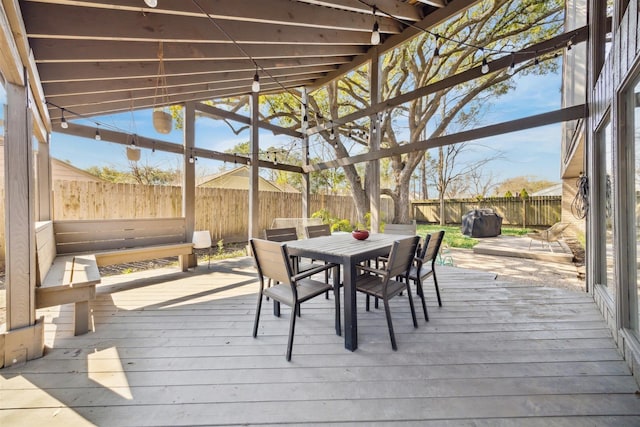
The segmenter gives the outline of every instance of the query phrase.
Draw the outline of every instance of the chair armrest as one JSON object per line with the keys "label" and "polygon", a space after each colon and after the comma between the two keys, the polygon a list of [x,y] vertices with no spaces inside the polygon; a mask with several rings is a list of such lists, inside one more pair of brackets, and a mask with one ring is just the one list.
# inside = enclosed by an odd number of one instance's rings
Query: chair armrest
{"label": "chair armrest", "polygon": [[357,269],[369,272],[377,275],[384,276],[386,273],[386,271],[362,265],[359,265],[355,267],[357,268]]}
{"label": "chair armrest", "polygon": [[293,276],[292,275],[292,280],[296,281],[301,279],[306,278],[321,272],[328,270],[337,266],[337,264],[331,263],[327,263],[327,264],[316,267],[297,274]]}

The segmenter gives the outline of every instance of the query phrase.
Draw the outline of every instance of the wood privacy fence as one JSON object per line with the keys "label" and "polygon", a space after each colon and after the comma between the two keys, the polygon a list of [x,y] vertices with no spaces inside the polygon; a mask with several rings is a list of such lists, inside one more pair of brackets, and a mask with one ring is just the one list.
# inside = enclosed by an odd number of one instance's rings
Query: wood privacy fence
{"label": "wood privacy fence", "polygon": [[[53,220],[90,219],[115,219],[161,217],[178,217],[182,215],[182,189],[178,186],[156,186],[70,181],[54,181],[53,190]],[[212,188],[196,188],[195,224],[196,230],[210,230],[214,241],[223,239],[226,243],[247,241],[248,232],[248,191]],[[302,218],[302,194],[261,191],[259,195],[259,229],[269,228],[275,218]],[[350,196],[310,195],[310,209],[312,213],[322,209],[328,210],[332,216],[342,219],[348,219],[354,224],[357,219],[355,204]],[[391,199],[383,199],[381,203],[382,218],[391,218],[393,206]]]}
{"label": "wood privacy fence", "polygon": [[[518,197],[504,198],[506,197],[488,198],[479,201],[472,199],[451,199],[445,201],[445,224],[460,224],[463,216],[468,212],[475,209],[491,209],[503,218],[503,224],[524,226],[545,227],[560,221],[562,208],[561,204],[562,196],[534,196],[523,199]],[[440,223],[440,205],[438,200],[412,201],[412,213],[415,219],[419,222]]]}

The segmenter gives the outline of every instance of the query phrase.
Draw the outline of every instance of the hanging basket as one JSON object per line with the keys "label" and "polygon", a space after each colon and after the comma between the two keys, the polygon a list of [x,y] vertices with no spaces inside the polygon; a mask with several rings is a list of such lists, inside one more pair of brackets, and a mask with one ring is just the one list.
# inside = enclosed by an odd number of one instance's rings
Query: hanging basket
{"label": "hanging basket", "polygon": [[163,134],[167,134],[171,132],[172,128],[172,118],[171,114],[163,110],[153,110],[153,125],[156,131]]}
{"label": "hanging basket", "polygon": [[141,157],[141,150],[137,148],[133,147],[127,147],[126,150],[127,159],[131,161],[139,161]]}

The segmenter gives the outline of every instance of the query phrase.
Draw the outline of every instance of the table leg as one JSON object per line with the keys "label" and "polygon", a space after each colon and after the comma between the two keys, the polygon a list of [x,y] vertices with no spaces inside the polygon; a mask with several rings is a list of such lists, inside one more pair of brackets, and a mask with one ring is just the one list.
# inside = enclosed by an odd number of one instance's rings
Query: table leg
{"label": "table leg", "polygon": [[342,333],[341,328],[341,324],[340,289],[340,266],[336,265],[333,269],[333,283],[335,306],[335,311],[336,315],[335,324],[336,334],[341,337]]}
{"label": "table leg", "polygon": [[350,262],[345,262],[342,266],[344,274],[343,282],[344,290],[344,300],[345,348],[352,351],[356,350],[358,345],[357,332],[356,292],[355,286],[356,278],[356,266]]}

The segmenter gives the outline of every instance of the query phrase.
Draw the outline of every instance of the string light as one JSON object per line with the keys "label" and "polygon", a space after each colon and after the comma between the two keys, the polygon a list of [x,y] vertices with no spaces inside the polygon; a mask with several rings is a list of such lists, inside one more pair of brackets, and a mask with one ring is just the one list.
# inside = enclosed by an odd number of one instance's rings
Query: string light
{"label": "string light", "polygon": [[278,163],[276,155],[276,152],[274,152],[273,157],[273,161],[274,165],[277,165]]}
{"label": "string light", "polygon": [[252,88],[252,92],[256,93],[260,91],[260,85],[258,72],[258,68],[256,65],[256,72],[255,72],[251,88]]}
{"label": "string light", "polygon": [[68,128],[68,124],[64,116],[65,109],[63,108],[61,108],[61,120],[60,124],[61,128],[66,129]]}
{"label": "string light", "polygon": [[148,6],[152,8],[155,8],[157,5],[157,0],[144,0],[145,4]]}
{"label": "string light", "polygon": [[101,137],[98,126],[96,129],[95,136],[95,140],[100,141],[101,139]]}
{"label": "string light", "polygon": [[373,6],[373,10],[374,22],[372,31],[371,36],[371,44],[374,45],[379,45],[381,40],[379,29],[379,25],[377,20],[376,11],[377,10],[376,6]]}
{"label": "string light", "polygon": [[481,71],[483,74],[487,74],[489,71],[489,67],[488,62],[485,55],[484,54],[484,49],[482,48],[480,48],[481,53],[482,51],[483,57]]}
{"label": "string light", "polygon": [[330,123],[331,127],[330,136],[330,140],[335,140],[335,131],[333,126],[333,122],[331,121]]}
{"label": "string light", "polygon": [[152,141],[152,153],[155,153],[156,147],[156,141]]}
{"label": "string light", "polygon": [[515,56],[516,55],[512,54],[512,58],[511,63],[508,69],[507,70],[508,75],[510,75],[511,76],[515,74]]}
{"label": "string light", "polygon": [[539,65],[539,60],[537,52],[536,51],[536,55],[534,61],[534,65]]}
{"label": "string light", "polygon": [[440,35],[436,35],[435,46],[433,61],[433,64],[437,66],[440,62],[439,42]]}

